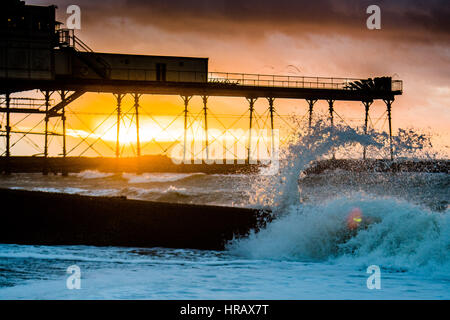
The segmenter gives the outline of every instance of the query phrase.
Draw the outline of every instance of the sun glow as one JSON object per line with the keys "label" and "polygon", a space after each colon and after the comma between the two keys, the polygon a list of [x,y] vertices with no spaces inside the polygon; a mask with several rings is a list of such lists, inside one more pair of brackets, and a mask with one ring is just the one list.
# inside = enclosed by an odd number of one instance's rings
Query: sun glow
{"label": "sun glow", "polygon": [[[156,116],[151,119],[147,119],[143,117],[140,119],[139,134],[140,143],[157,142],[169,142],[178,141],[183,139],[183,132],[184,124],[181,118],[174,122],[172,117],[166,116]],[[102,125],[101,119],[97,121],[93,127],[101,126],[95,132],[89,135],[89,133],[85,132],[80,136],[88,136],[95,139],[99,138],[105,141],[114,142],[117,140],[117,126],[112,118]],[[130,144],[137,143],[137,130],[135,122],[131,123],[129,119],[122,121],[119,130],[119,141],[123,144]],[[201,123],[194,123],[193,126],[201,125]]]}
{"label": "sun glow", "polygon": [[[158,142],[167,142],[176,141],[180,139],[180,129],[170,129],[163,131],[158,128],[145,126],[141,127],[139,132],[140,142],[149,142],[153,141]],[[137,132],[135,127],[131,128],[126,128],[122,125],[120,129],[119,140],[122,143],[137,143]],[[105,133],[99,136],[106,141],[117,141],[117,128],[113,128],[105,132]]]}

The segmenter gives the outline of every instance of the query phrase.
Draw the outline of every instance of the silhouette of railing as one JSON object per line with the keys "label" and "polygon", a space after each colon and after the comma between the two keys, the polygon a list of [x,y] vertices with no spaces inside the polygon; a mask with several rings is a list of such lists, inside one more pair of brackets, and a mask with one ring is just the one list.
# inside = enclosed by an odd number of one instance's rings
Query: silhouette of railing
{"label": "silhouette of railing", "polygon": [[74,30],[70,29],[57,29],[58,43],[59,47],[64,48],[72,48],[78,52],[87,52],[93,54],[95,63],[86,58],[81,55],[78,55],[79,58],[90,67],[99,75],[104,78],[108,78],[110,74],[111,68],[108,62],[107,62],[95,53],[91,48],[75,35]]}
{"label": "silhouette of railing", "polygon": [[[265,75],[259,74],[230,73],[219,72],[211,72],[209,75],[209,82],[215,83],[234,84],[232,85],[247,86],[276,87],[295,88],[329,89],[344,90],[350,90],[349,85],[353,82],[362,80],[354,78],[317,77],[295,76]],[[402,80],[392,80],[392,91],[402,91]]]}
{"label": "silhouette of railing", "polygon": [[[38,110],[45,107],[45,99],[33,98],[17,97],[14,97],[10,98],[10,108],[14,108],[29,109]],[[6,106],[6,99],[3,95],[0,98],[0,108],[5,108]],[[52,104],[54,100],[50,98],[49,103]]]}
{"label": "silhouette of railing", "polygon": [[[166,82],[204,82],[240,86],[256,86],[260,87],[293,88],[328,89],[343,90],[351,90],[350,85],[352,82],[361,81],[361,79],[351,78],[342,78],[310,77],[251,74],[216,72],[209,72],[206,80],[205,72],[198,71],[176,70],[166,70]],[[122,80],[156,81],[157,69],[131,68],[112,68],[111,71],[112,78],[118,77]],[[402,80],[392,80],[392,91],[402,91]]]}
{"label": "silhouette of railing", "polygon": [[90,52],[94,52],[91,48],[80,39],[76,37],[73,29],[58,29],[57,32],[59,41],[59,46],[62,47],[69,47],[73,48],[78,51]]}

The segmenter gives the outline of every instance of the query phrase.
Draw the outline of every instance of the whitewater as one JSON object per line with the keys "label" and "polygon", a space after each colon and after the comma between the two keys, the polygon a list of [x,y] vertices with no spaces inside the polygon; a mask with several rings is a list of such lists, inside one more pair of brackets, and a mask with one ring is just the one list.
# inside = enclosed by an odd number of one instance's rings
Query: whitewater
{"label": "whitewater", "polygon": [[[449,215],[450,179],[447,173],[396,173],[331,171],[314,175],[301,174],[312,161],[328,157],[356,144],[374,148],[384,148],[385,135],[372,133],[368,137],[346,127],[330,129],[318,123],[311,132],[299,134],[280,155],[280,167],[274,175],[251,174],[220,175],[163,173],[113,174],[91,171],[73,174],[66,178],[33,174],[15,174],[0,179],[0,187],[103,196],[125,196],[131,199],[263,208],[270,207],[275,218],[266,228],[245,238],[230,241],[224,251],[207,251],[186,249],[73,246],[41,246],[0,244],[0,299],[450,299],[450,220]],[[416,157],[423,146],[423,137],[411,132],[397,142],[396,152]],[[77,265],[81,271],[81,290],[67,290],[68,266]],[[371,289],[367,287],[368,267],[374,265],[381,269],[381,289]],[[349,229],[349,213],[359,210],[362,226]]]}

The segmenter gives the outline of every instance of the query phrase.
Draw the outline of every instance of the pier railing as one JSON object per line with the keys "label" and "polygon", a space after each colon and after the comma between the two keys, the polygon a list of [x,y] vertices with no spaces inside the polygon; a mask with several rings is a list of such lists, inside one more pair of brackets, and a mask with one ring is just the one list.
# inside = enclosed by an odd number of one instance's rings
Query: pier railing
{"label": "pier railing", "polygon": [[331,89],[345,89],[352,82],[360,79],[342,78],[306,77],[307,76],[286,76],[274,75],[252,74],[235,73],[213,72],[209,74],[209,82],[227,83],[236,85],[251,86],[276,87],[297,88]]}
{"label": "pier railing", "polygon": [[59,46],[64,47],[69,47],[73,48],[78,51],[94,53],[94,51],[86,44],[79,38],[77,36],[76,37],[73,29],[58,29],[57,32]]}
{"label": "pier railing", "polygon": [[[166,81],[173,82],[203,82],[241,86],[271,87],[282,88],[328,89],[341,90],[354,90],[350,84],[360,81],[367,81],[367,79],[328,77],[287,76],[237,73],[215,72],[209,72],[206,80],[205,73],[200,71],[178,70],[166,70]],[[112,68],[110,71],[112,78],[118,78],[122,80],[132,80],[155,81],[157,69],[129,68]],[[402,80],[391,80],[391,91],[402,91]]]}
{"label": "pier railing", "polygon": [[[214,83],[224,83],[245,86],[281,87],[292,88],[332,89],[343,90],[351,90],[350,84],[354,82],[361,81],[361,79],[353,78],[320,77],[294,76],[267,75],[257,74],[231,73],[219,72],[210,72],[208,81]],[[402,91],[402,80],[392,80],[391,85],[392,91]]]}
{"label": "pier railing", "polygon": [[[222,84],[238,86],[272,87],[281,88],[329,89],[340,90],[354,90],[351,84],[356,82],[367,81],[367,79],[350,78],[328,77],[287,76],[276,75],[253,74],[218,72],[209,72],[206,80],[205,73],[200,71],[178,70],[166,70],[166,81],[173,82],[204,82]],[[127,68],[113,68],[111,71],[112,77],[117,77],[121,79],[132,80],[154,81],[156,77],[157,69]],[[402,91],[402,80],[391,80],[391,91]]]}
{"label": "pier railing", "polygon": [[[16,97],[12,97],[10,100],[10,107],[13,108],[29,109],[32,110],[43,108],[45,107],[45,99],[33,98]],[[6,108],[6,99],[3,95],[0,98],[0,108]],[[49,102],[50,105],[53,104],[54,99],[50,99]]]}

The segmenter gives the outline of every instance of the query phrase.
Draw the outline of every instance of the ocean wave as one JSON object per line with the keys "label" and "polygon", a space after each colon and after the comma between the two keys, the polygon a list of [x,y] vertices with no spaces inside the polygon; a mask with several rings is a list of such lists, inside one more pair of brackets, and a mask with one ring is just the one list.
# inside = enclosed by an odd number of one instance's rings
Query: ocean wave
{"label": "ocean wave", "polygon": [[208,251],[161,248],[156,247],[151,249],[137,248],[104,247],[86,246],[51,246],[29,245],[0,244],[0,259],[22,259],[26,260],[30,259],[43,260],[59,261],[94,262],[116,264],[149,264],[172,265],[191,265],[226,266],[241,265],[258,264],[265,261],[249,261],[245,259],[238,259],[228,256],[226,260],[215,252]]}
{"label": "ocean wave", "polygon": [[[88,192],[88,190],[79,188],[71,187],[61,187],[63,188],[55,187],[34,187],[30,189],[33,191],[38,191],[42,192],[57,193],[76,194],[81,194],[85,192]],[[21,188],[24,189],[26,188]]]}
{"label": "ocean wave", "polygon": [[204,173],[191,173],[187,174],[181,173],[146,173],[139,175],[127,173],[124,173],[122,176],[131,184],[145,183],[154,182],[173,182],[186,179],[191,177],[204,176]]}
{"label": "ocean wave", "polygon": [[[448,212],[434,212],[406,202],[391,198],[373,198],[359,194],[354,196],[334,199],[321,204],[292,206],[286,214],[270,223],[267,228],[245,239],[235,240],[228,245],[228,250],[234,254],[250,258],[304,261],[325,261],[366,265],[376,264],[387,268],[406,269],[450,270],[450,217]],[[346,221],[353,208],[360,208],[364,221],[371,221],[363,228],[350,231]]]}
{"label": "ocean wave", "polygon": [[118,196],[125,196],[131,199],[158,201],[180,203],[198,203],[207,204],[224,205],[229,203],[230,190],[205,190],[201,188],[193,187],[187,188],[172,185],[162,188],[148,188],[126,187],[111,195]]}
{"label": "ocean wave", "polygon": [[175,193],[182,195],[186,195],[195,194],[194,192],[190,191],[189,191],[185,188],[180,187],[176,187],[172,185],[168,186],[170,187],[164,188],[146,188],[130,187],[126,187],[119,191],[121,195],[130,196],[141,196],[157,194],[158,195],[162,194]]}
{"label": "ocean wave", "polygon": [[71,174],[71,176],[74,176],[83,179],[98,179],[110,177],[114,175],[114,173],[106,173],[95,170],[86,170],[79,173]]}

